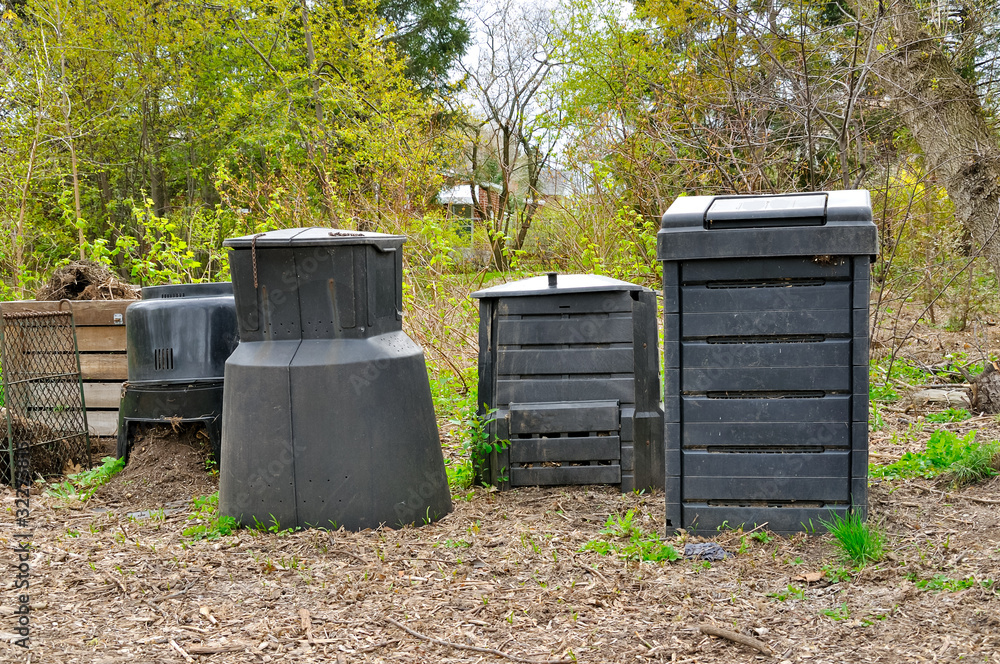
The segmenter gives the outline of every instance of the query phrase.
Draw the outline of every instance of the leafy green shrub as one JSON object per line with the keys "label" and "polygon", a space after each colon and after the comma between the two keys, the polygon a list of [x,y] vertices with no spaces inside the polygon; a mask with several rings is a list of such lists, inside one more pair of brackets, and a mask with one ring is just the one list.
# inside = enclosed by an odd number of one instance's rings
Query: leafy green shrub
{"label": "leafy green shrub", "polygon": [[661,541],[656,533],[645,533],[634,521],[636,514],[631,508],[624,516],[609,516],[601,533],[618,541],[604,540],[590,540],[580,551],[594,551],[601,555],[617,554],[621,559],[645,562],[675,561],[681,557],[674,547]]}
{"label": "leafy green shrub", "polygon": [[54,496],[66,499],[88,500],[96,491],[99,487],[108,482],[112,477],[123,469],[125,464],[125,459],[117,459],[109,456],[102,458],[102,465],[77,473],[68,475],[66,481],[52,484],[46,491],[46,495]]}
{"label": "leafy green shrub", "polygon": [[235,519],[229,516],[218,516],[218,492],[210,495],[194,498],[192,505],[195,511],[188,517],[188,521],[196,521],[195,525],[190,526],[182,531],[182,536],[194,539],[216,539],[222,536],[230,535],[238,529],[238,525]]}
{"label": "leafy green shrub", "polygon": [[885,538],[883,534],[877,526],[865,522],[859,511],[852,511],[842,517],[835,512],[831,512],[831,521],[820,519],[821,524],[832,534],[838,547],[845,558],[850,560],[860,567],[877,562],[882,558],[884,552]]}
{"label": "leafy green shrub", "polygon": [[963,485],[996,475],[997,471],[994,467],[1000,454],[1000,442],[996,441],[980,444],[974,441],[977,432],[971,431],[960,439],[955,433],[940,429],[932,433],[928,441],[924,452],[907,452],[897,462],[883,466],[872,466],[869,473],[873,477],[892,479],[915,477],[932,478],[946,473],[952,475],[956,485]]}

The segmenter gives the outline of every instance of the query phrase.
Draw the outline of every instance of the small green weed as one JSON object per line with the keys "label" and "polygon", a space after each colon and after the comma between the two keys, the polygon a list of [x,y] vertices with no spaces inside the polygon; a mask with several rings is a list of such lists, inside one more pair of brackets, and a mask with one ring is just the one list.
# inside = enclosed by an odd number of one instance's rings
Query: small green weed
{"label": "small green weed", "polygon": [[109,481],[112,477],[123,469],[125,464],[124,459],[117,459],[109,456],[102,458],[102,464],[91,469],[67,476],[66,481],[53,484],[45,491],[46,495],[69,499],[87,500],[95,493],[98,488]]}
{"label": "small green weed", "polygon": [[750,534],[750,537],[762,544],[766,544],[771,542],[774,539],[772,535],[765,531],[761,530]]}
{"label": "small green weed", "polygon": [[885,537],[876,525],[865,523],[859,511],[852,511],[842,517],[835,512],[831,512],[831,521],[821,520],[822,525],[827,528],[834,538],[844,557],[852,561],[860,567],[877,562],[882,558],[884,551]]}
{"label": "small green weed", "polygon": [[996,465],[1000,457],[1000,442],[994,441],[982,444],[975,442],[976,431],[971,431],[960,439],[955,433],[942,429],[933,432],[928,441],[924,452],[907,452],[897,462],[883,466],[872,465],[870,469],[870,476],[879,478],[894,479],[913,477],[923,477],[930,478],[945,474],[952,475],[954,485],[963,485],[997,475]]}
{"label": "small green weed", "polygon": [[994,586],[996,582],[991,579],[987,579],[980,581],[971,575],[962,579],[952,579],[943,574],[939,574],[929,579],[919,579],[911,578],[918,589],[939,592],[957,592],[978,586],[990,591]]}
{"label": "small green weed", "polygon": [[613,553],[626,560],[645,562],[675,561],[681,557],[674,547],[661,541],[656,533],[645,533],[635,522],[636,511],[629,509],[624,516],[609,516],[601,533],[610,538],[605,540],[590,540],[580,551],[594,551],[601,555],[608,555]]}
{"label": "small green weed", "polygon": [[791,585],[787,585],[786,589],[772,593],[768,593],[767,596],[783,602],[789,599],[798,600],[805,600],[805,594],[803,590],[797,587]]}
{"label": "small green weed", "polygon": [[192,504],[195,512],[187,518],[196,524],[182,530],[182,536],[193,539],[214,539],[234,533],[238,527],[235,518],[228,516],[218,516],[218,492],[207,496],[196,497]]}
{"label": "small green weed", "polygon": [[893,381],[898,381],[908,385],[918,385],[929,381],[932,375],[922,369],[897,358],[892,361],[890,365],[884,366],[874,359],[870,361],[869,370],[869,395],[871,400],[878,401],[895,401],[899,399],[899,394],[891,385]]}
{"label": "small green weed", "polygon": [[946,423],[959,422],[969,419],[973,416],[967,409],[961,408],[953,408],[949,407],[946,410],[934,413],[928,413],[924,418],[927,423]]}
{"label": "small green weed", "polygon": [[849,569],[842,566],[837,566],[830,564],[826,564],[821,567],[821,570],[828,581],[833,584],[849,581],[852,577],[852,573]]}
{"label": "small green weed", "polygon": [[844,601],[839,607],[831,609],[825,609],[820,611],[820,614],[828,617],[835,621],[847,620],[850,616],[849,606]]}

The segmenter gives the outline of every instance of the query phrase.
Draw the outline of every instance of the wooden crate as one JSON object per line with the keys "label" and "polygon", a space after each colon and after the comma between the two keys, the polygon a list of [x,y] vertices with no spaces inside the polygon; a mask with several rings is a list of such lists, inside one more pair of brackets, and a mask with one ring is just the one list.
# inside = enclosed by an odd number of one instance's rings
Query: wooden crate
{"label": "wooden crate", "polygon": [[118,415],[122,386],[128,377],[126,348],[125,313],[127,306],[137,300],[51,302],[30,300],[0,303],[0,312],[55,311],[69,307],[74,313],[88,423],[91,435],[102,436],[113,436],[117,435]]}

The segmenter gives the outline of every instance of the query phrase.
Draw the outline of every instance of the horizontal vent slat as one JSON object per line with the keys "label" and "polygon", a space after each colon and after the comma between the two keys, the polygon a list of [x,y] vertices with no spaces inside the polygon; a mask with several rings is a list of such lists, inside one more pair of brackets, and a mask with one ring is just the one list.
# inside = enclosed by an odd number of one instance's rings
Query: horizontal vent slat
{"label": "horizontal vent slat", "polygon": [[512,435],[542,433],[598,431],[617,431],[620,427],[620,410],[617,401],[570,401],[557,403],[515,403],[510,405],[509,420],[509,430]]}
{"label": "horizontal vent slat", "polygon": [[621,453],[621,445],[619,436],[589,436],[586,437],[538,438],[530,439],[512,440],[510,447],[510,462],[515,463],[525,463],[602,460],[619,460]]}
{"label": "horizontal vent slat", "polygon": [[505,350],[501,348],[498,352],[497,359],[498,373],[502,375],[585,374],[616,373],[629,373],[633,371],[633,350],[629,348],[595,349]]}
{"label": "horizontal vent slat", "polygon": [[633,339],[633,324],[631,318],[612,318],[595,316],[553,320],[517,319],[499,319],[496,337],[497,345],[538,345],[631,343]]}
{"label": "horizontal vent slat", "polygon": [[621,482],[621,465],[606,465],[604,466],[578,466],[530,468],[511,468],[510,473],[510,482],[512,486],[544,486],[578,484],[617,484]]}
{"label": "horizontal vent slat", "polygon": [[617,401],[624,405],[634,403],[635,393],[635,382],[633,378],[625,378],[581,379],[573,378],[557,380],[523,379],[498,379],[496,401],[499,406],[519,402],[575,401],[601,399]]}

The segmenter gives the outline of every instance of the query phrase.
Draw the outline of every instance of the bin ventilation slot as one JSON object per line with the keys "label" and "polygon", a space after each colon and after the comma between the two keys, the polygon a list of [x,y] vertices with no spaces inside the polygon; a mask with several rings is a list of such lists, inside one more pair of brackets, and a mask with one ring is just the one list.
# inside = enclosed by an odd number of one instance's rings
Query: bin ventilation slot
{"label": "bin ventilation slot", "polygon": [[802,335],[759,335],[737,336],[722,336],[706,337],[705,341],[709,344],[757,344],[780,343],[816,343],[826,341],[826,335],[810,334]]}
{"label": "bin ventilation slot", "polygon": [[168,347],[162,348],[154,349],[154,370],[160,371],[163,370],[172,370],[174,367],[173,348]]}
{"label": "bin ventilation slot", "polygon": [[709,500],[704,503],[710,506],[743,507],[789,508],[821,508],[834,507],[838,505],[847,505],[847,503],[815,501],[745,501],[737,500],[733,501],[725,500]]}
{"label": "bin ventilation slot", "polygon": [[730,220],[706,220],[705,225],[706,229],[762,228],[786,227],[803,226],[822,226],[825,220],[820,217],[790,217],[783,219]]}
{"label": "bin ventilation slot", "polygon": [[784,392],[762,391],[727,391],[725,392],[707,392],[705,396],[710,399],[772,399],[795,398],[824,398],[829,393],[822,391],[806,391]]}
{"label": "bin ventilation slot", "polygon": [[808,287],[821,286],[826,284],[826,279],[818,278],[784,278],[780,279],[740,280],[720,280],[710,281],[705,283],[706,288],[713,289],[765,288],[773,288],[796,287],[804,286]]}
{"label": "bin ventilation slot", "polygon": [[175,298],[181,298],[185,297],[185,292],[167,292],[169,293],[164,293],[160,295],[160,299]]}
{"label": "bin ventilation slot", "polygon": [[[790,446],[747,447],[727,446],[714,446],[710,447],[706,446],[700,448],[692,447],[685,447],[685,451],[692,450],[701,449],[711,454],[721,453],[728,454],[817,454],[825,452],[826,448],[819,446]],[[843,451],[844,448],[830,448]]]}

